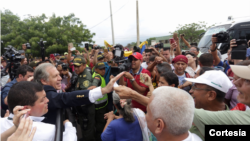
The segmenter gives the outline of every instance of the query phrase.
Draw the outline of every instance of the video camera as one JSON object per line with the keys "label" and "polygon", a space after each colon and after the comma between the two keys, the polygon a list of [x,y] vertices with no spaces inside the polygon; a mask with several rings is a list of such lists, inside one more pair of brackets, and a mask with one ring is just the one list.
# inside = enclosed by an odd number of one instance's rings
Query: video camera
{"label": "video camera", "polygon": [[114,61],[117,65],[118,63],[118,67],[111,67],[111,75],[115,76],[121,72],[125,71],[129,71],[131,67],[131,61],[129,59],[125,59],[124,56],[123,46],[119,44],[115,46],[113,52],[113,53],[115,57]]}
{"label": "video camera", "polygon": [[233,47],[231,53],[232,53],[231,56],[232,59],[241,59],[245,60],[246,58],[246,51],[248,47],[247,40],[245,39],[237,39],[236,41],[237,47]]}
{"label": "video camera", "polygon": [[24,44],[26,45],[26,49],[31,49],[31,47],[29,43]]}
{"label": "video camera", "polygon": [[212,36],[217,38],[217,42],[215,43],[225,43],[229,42],[229,34],[226,32],[220,31],[222,32],[220,32]]}
{"label": "video camera", "polygon": [[140,47],[134,46],[133,49],[133,53],[137,52],[140,53],[141,51]]}
{"label": "video camera", "polygon": [[63,63],[60,65],[62,66],[62,70],[67,70],[69,68],[67,64]]}
{"label": "video camera", "polygon": [[122,45],[118,44],[115,46],[114,47],[113,53],[115,57],[117,57],[122,58],[124,54],[123,47]]}
{"label": "video camera", "polygon": [[161,43],[156,45],[155,44],[155,48],[163,48],[163,43]]}
{"label": "video camera", "polygon": [[119,64],[118,65],[118,67],[111,67],[111,75],[115,76],[124,71],[128,71],[127,72],[131,69],[131,60],[129,59],[121,58],[117,58],[116,60],[115,58],[115,63]]}
{"label": "video camera", "polygon": [[101,49],[103,49],[98,45],[93,48],[94,50]]}
{"label": "video camera", "polygon": [[7,65],[5,69],[1,71],[1,77],[7,75],[6,69],[9,68],[9,72],[11,80],[13,80],[16,76],[16,71],[17,69],[20,65],[21,60],[25,58],[20,52],[16,50],[17,49],[10,45],[9,45],[3,49],[7,50],[6,51],[3,56],[5,59],[6,60],[10,60],[7,63]]}
{"label": "video camera", "polygon": [[43,41],[43,37],[42,39],[41,37],[40,42],[38,42],[39,46],[41,47],[42,61],[45,61],[45,43],[47,43],[47,41]]}

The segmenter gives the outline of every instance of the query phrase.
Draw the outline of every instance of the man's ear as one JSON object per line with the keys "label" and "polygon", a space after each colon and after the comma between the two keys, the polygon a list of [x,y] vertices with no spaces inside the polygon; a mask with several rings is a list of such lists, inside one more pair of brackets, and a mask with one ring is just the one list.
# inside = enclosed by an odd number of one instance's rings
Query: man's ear
{"label": "man's ear", "polygon": [[47,82],[43,79],[41,79],[41,83],[44,85],[47,85]]}
{"label": "man's ear", "polygon": [[213,91],[209,91],[208,94],[208,100],[211,101],[215,100],[217,95],[215,91],[211,90]]}
{"label": "man's ear", "polygon": [[23,79],[23,75],[21,74],[19,74],[18,77],[21,81]]}
{"label": "man's ear", "polygon": [[174,87],[175,87],[175,84],[172,84],[169,86]]}
{"label": "man's ear", "polygon": [[164,121],[161,119],[155,119],[154,122],[154,126],[156,126],[154,133],[155,131],[155,134],[161,134],[165,127]]}

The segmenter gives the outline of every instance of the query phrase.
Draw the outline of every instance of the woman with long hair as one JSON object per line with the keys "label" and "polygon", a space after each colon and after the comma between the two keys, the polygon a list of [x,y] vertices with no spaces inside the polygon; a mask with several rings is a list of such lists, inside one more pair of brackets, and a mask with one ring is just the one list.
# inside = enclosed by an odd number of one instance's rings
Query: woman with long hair
{"label": "woman with long hair", "polygon": [[118,141],[122,140],[141,141],[149,141],[150,136],[148,135],[151,135],[147,127],[145,116],[144,112],[139,109],[135,108],[132,108],[131,104],[132,106],[131,100],[127,99],[120,99],[119,95],[114,92],[113,93],[113,102],[119,114],[119,116],[115,116],[114,112],[112,111],[104,115],[104,118],[108,120],[106,124],[103,132],[101,136],[102,140],[103,141]]}

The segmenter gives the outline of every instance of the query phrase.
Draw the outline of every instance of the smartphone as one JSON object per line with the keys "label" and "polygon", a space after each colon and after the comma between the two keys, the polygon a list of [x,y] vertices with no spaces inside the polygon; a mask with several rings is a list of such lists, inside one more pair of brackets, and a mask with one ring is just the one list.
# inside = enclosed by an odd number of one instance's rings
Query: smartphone
{"label": "smartphone", "polygon": [[141,72],[140,75],[140,82],[144,83],[145,82],[145,78],[142,74]]}
{"label": "smartphone", "polygon": [[77,49],[76,48],[74,47],[69,50],[73,51]]}
{"label": "smartphone", "polygon": [[169,39],[170,44],[176,43],[175,42],[174,38],[170,38],[172,39]]}
{"label": "smartphone", "polygon": [[50,54],[50,58],[53,60],[55,60],[55,58],[54,54]]}
{"label": "smartphone", "polygon": [[88,52],[89,50],[89,44],[87,43],[85,43],[85,47]]}

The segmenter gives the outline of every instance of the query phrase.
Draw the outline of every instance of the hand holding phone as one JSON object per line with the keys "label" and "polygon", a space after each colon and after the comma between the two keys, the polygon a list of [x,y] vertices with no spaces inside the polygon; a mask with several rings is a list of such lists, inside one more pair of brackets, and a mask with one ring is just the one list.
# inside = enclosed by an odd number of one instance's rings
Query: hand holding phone
{"label": "hand holding phone", "polygon": [[148,86],[152,85],[152,83],[151,79],[149,75],[145,73],[140,73],[140,82]]}
{"label": "hand holding phone", "polygon": [[54,54],[50,54],[50,58],[54,61],[55,61],[55,57]]}
{"label": "hand holding phone", "polygon": [[74,47],[69,50],[74,51],[77,49]]}
{"label": "hand holding phone", "polygon": [[175,42],[174,38],[170,38],[172,39],[169,39],[170,44],[176,43]]}

